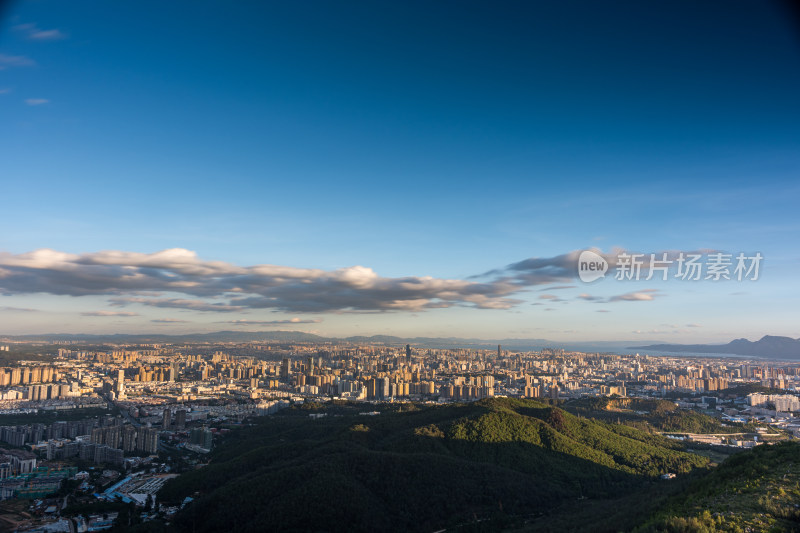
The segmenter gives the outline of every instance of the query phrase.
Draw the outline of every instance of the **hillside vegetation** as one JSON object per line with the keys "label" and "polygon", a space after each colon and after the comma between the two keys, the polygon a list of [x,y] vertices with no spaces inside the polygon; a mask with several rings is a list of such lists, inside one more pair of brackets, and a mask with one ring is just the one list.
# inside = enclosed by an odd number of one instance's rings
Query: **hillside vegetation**
{"label": "hillside vegetation", "polygon": [[646,431],[653,430],[680,433],[729,433],[752,432],[756,429],[754,425],[728,422],[724,425],[716,418],[693,410],[679,409],[673,401],[630,398],[583,398],[576,400],[572,400],[563,405],[564,409],[577,415],[603,421],[616,421]]}
{"label": "hillside vegetation", "polygon": [[786,442],[768,446],[760,446],[750,451],[732,456],[706,476],[691,483],[685,492],[669,501],[655,516],[637,530],[641,533],[659,531],[677,532],[682,531],[693,532],[800,531],[800,444],[796,442]]}
{"label": "hillside vegetation", "polygon": [[261,419],[253,427],[234,432],[213,456],[209,466],[180,476],[166,485],[159,494],[160,500],[178,502],[188,495],[197,498],[175,520],[176,529],[188,531],[302,531],[427,531],[456,526],[490,530],[544,520],[563,509],[563,502],[596,501],[644,492],[664,485],[656,477],[665,472],[686,473],[706,466],[708,459],[682,451],[681,444],[622,425],[610,424],[577,417],[556,407],[525,400],[493,399],[467,404],[432,407],[426,406],[383,407],[380,416],[358,415],[363,406],[337,406],[317,410],[329,416],[314,420],[307,415],[315,409],[291,409],[278,416]]}

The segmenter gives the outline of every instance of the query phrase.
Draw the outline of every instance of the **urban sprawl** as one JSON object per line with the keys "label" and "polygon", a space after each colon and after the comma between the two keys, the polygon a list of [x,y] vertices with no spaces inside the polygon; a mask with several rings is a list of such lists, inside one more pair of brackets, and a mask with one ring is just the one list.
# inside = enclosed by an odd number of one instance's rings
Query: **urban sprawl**
{"label": "urban sprawl", "polygon": [[[0,345],[0,351],[46,350],[45,356],[0,368],[0,419],[18,423],[0,422],[0,499],[30,500],[30,525],[47,526],[46,531],[102,530],[112,527],[114,516],[99,515],[73,521],[58,518],[58,501],[50,497],[69,479],[79,483],[88,500],[122,501],[155,510],[158,489],[174,474],[168,459],[185,456],[191,464],[202,465],[211,449],[231,427],[251,417],[271,415],[284,408],[303,403],[339,401],[363,402],[366,413],[373,414],[369,403],[398,402],[446,403],[474,401],[490,397],[540,398],[549,401],[593,397],[670,399],[681,409],[698,409],[726,423],[747,423],[759,426],[755,435],[674,434],[670,437],[726,446],[751,447],[765,441],[757,434],[778,431],[787,438],[800,438],[800,364],[740,358],[704,356],[660,356],[570,352],[559,349],[524,352],[502,349],[438,349],[414,346],[290,343],[141,344],[96,348],[61,343],[50,351],[38,343]],[[773,389],[765,392],[747,392],[746,384]]]}

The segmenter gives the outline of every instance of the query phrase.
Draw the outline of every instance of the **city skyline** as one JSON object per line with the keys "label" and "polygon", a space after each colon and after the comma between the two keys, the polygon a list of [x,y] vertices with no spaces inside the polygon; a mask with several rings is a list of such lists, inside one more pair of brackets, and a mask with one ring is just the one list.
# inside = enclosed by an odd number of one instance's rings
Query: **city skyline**
{"label": "city skyline", "polygon": [[[795,319],[798,217],[800,52],[789,15],[777,4],[729,3],[724,15],[712,7],[678,3],[668,6],[508,3],[505,10],[483,4],[323,5],[173,5],[149,11],[136,4],[85,4],[86,10],[51,2],[17,2],[5,10],[0,28],[0,93],[4,212],[0,235],[0,333],[178,333],[222,330],[292,329],[333,336],[372,335],[589,340],[661,340],[672,343],[725,342],[768,334],[800,337]],[[574,260],[589,248],[610,258],[620,253],[720,253],[764,256],[758,280],[579,281]]]}

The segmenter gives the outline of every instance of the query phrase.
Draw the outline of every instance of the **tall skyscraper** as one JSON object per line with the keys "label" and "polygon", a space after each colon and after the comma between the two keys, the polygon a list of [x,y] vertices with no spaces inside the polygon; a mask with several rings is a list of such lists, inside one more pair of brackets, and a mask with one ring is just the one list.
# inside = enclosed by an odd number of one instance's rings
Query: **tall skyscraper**
{"label": "tall skyscraper", "polygon": [[163,411],[162,424],[162,429],[167,431],[170,427],[171,423],[171,413],[168,407]]}
{"label": "tall skyscraper", "polygon": [[176,411],[175,424],[176,430],[181,430],[185,429],[186,425],[186,409],[180,409]]}
{"label": "tall skyscraper", "polygon": [[384,400],[390,398],[390,382],[389,378],[384,377],[376,379],[376,395],[377,399]]}
{"label": "tall skyscraper", "polygon": [[125,390],[124,385],[124,380],[125,376],[124,369],[119,369],[117,372],[115,391],[118,397],[124,394]]}
{"label": "tall skyscraper", "polygon": [[406,347],[406,356],[410,361],[411,355],[411,351],[410,344],[407,344]]}

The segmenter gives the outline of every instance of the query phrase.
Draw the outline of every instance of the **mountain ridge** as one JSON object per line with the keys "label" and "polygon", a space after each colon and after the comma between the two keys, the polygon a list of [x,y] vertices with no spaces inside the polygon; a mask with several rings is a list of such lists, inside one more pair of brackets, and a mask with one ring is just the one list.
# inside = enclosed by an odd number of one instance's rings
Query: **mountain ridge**
{"label": "mountain ridge", "polygon": [[18,335],[0,335],[0,340],[40,342],[70,341],[102,344],[137,343],[176,343],[279,342],[299,342],[401,345],[409,344],[418,348],[437,348],[496,349],[498,344],[507,349],[527,351],[551,348],[589,352],[608,352],[638,350],[647,350],[661,352],[752,356],[761,358],[800,359],[800,340],[782,336],[765,335],[757,341],[750,341],[744,338],[736,339],[726,344],[672,344],[644,341],[642,345],[631,346],[631,341],[558,341],[536,338],[514,338],[492,339],[450,337],[403,337],[388,335],[336,337],[320,335],[301,331],[284,330],[249,331],[224,330],[213,332],[177,334],[145,333],[139,334],[118,333],[114,334],[75,334],[69,333]]}
{"label": "mountain ridge", "polygon": [[681,353],[687,352],[713,354],[729,354],[762,357],[777,357],[795,359],[800,359],[800,340],[789,337],[765,335],[757,341],[750,341],[744,338],[736,339],[726,344],[719,345],[709,344],[696,344],[692,345],[674,344],[661,344],[631,347],[631,349],[652,350]]}

